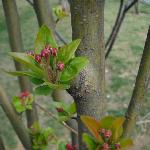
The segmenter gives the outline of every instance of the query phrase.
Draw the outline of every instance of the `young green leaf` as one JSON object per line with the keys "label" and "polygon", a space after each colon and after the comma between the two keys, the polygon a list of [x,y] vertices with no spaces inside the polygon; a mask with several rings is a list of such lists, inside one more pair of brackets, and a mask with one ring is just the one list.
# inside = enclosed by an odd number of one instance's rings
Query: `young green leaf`
{"label": "young green leaf", "polygon": [[66,150],[66,143],[62,141],[60,141],[58,142],[58,146],[57,150]]}
{"label": "young green leaf", "polygon": [[121,148],[127,148],[131,146],[133,146],[133,141],[129,138],[124,138],[120,140],[120,141]]}
{"label": "young green leaf", "polygon": [[54,13],[59,20],[67,16],[68,16],[67,12],[63,9],[61,5],[59,5],[55,7],[54,6],[53,11]]}
{"label": "young green leaf", "polygon": [[40,28],[35,41],[35,53],[38,54],[39,54],[44,47],[48,44],[49,44],[54,48],[58,47],[57,46],[57,44],[52,34],[52,31],[45,25],[44,25]]}
{"label": "young green leaf", "polygon": [[34,85],[39,85],[44,83],[44,81],[35,77],[31,77],[30,79],[32,83],[36,84]]}
{"label": "young green leaf", "polygon": [[30,56],[28,56],[28,55],[24,53],[14,52],[10,52],[10,56],[11,56],[17,61],[21,64],[30,69],[33,71],[34,71],[34,72],[37,76],[38,77],[40,78],[43,77],[43,70],[39,67],[41,66],[37,66],[34,59]]}
{"label": "young green leaf", "polygon": [[123,129],[122,125],[125,119],[124,117],[117,117],[113,122],[111,126],[112,134],[112,140],[115,142],[119,139],[122,134],[123,130]]}
{"label": "young green leaf", "polygon": [[66,110],[69,114],[75,114],[76,112],[77,111],[75,102],[71,103],[73,104],[70,104]]}
{"label": "young green leaf", "polygon": [[36,87],[34,92],[36,93],[34,94],[41,95],[47,95],[51,93],[52,89],[47,85],[42,85],[38,87]]}
{"label": "young green leaf", "polygon": [[79,45],[81,40],[79,39],[73,41],[67,45],[63,46],[64,47],[59,48],[58,52],[58,56],[57,57],[58,61],[64,62],[64,64],[68,63],[70,59],[72,59],[74,56],[76,50]]}
{"label": "young green leaf", "polygon": [[25,76],[32,77],[36,77],[36,74],[32,72],[28,71],[4,71],[7,73],[14,76]]}
{"label": "young green leaf", "polygon": [[88,149],[89,150],[96,150],[97,145],[98,145],[93,138],[89,135],[85,133],[82,134],[83,143],[84,141],[86,145]]}
{"label": "young green leaf", "polygon": [[100,124],[101,128],[110,129],[111,126],[113,122],[116,118],[112,116],[109,116],[105,117],[100,120]]}
{"label": "young green leaf", "polygon": [[55,84],[48,82],[44,82],[44,84],[49,86],[51,89],[68,89],[70,86],[66,84]]}
{"label": "young green leaf", "polygon": [[92,134],[96,139],[98,141],[101,143],[103,142],[103,140],[99,133],[99,129],[102,128],[100,126],[100,122],[97,120],[89,116],[82,116],[80,117],[85,126],[87,127]]}
{"label": "young green leaf", "polygon": [[63,71],[61,76],[60,81],[64,82],[69,81],[75,78],[80,71],[87,65],[89,61],[88,60],[86,57],[76,57],[72,59],[67,65],[64,71]]}

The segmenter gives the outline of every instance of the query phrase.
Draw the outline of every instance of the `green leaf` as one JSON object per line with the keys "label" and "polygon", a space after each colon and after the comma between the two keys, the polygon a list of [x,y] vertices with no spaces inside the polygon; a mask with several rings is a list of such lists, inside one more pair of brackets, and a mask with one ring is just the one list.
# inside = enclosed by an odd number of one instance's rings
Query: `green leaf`
{"label": "green leaf", "polygon": [[52,34],[52,32],[46,25],[42,25],[42,27],[40,28],[35,41],[35,53],[38,54],[39,54],[44,47],[48,44],[49,44],[54,48],[58,47],[57,46],[57,44]]}
{"label": "green leaf", "polygon": [[79,45],[81,41],[82,40],[79,39],[75,40],[70,43],[69,44],[62,47],[58,50],[58,56],[57,57],[58,61],[61,61],[65,63],[65,65],[68,61],[69,63],[69,60],[73,58],[76,50]]}
{"label": "green leaf", "polygon": [[54,15],[55,14],[59,20],[67,16],[68,16],[67,12],[63,9],[61,5],[59,5],[53,8]]}
{"label": "green leaf", "polygon": [[22,105],[19,97],[15,96],[14,96],[12,100],[12,104],[18,113],[24,112],[26,110],[24,106]]}
{"label": "green leaf", "polygon": [[86,145],[88,149],[89,150],[95,150],[97,146],[97,144],[91,136],[85,133],[83,133],[82,135],[83,143],[84,141]]}
{"label": "green leaf", "polygon": [[125,119],[124,117],[117,117],[113,122],[111,126],[112,135],[112,139],[114,142],[118,142],[116,141],[119,139],[123,132],[123,128],[122,125]]}
{"label": "green leaf", "polygon": [[14,76],[23,76],[36,77],[36,74],[32,72],[26,71],[4,71],[7,73]]}
{"label": "green leaf", "polygon": [[106,116],[108,117],[104,117],[104,118],[100,120],[100,124],[101,128],[110,129],[110,127],[111,127],[113,122],[116,118],[112,116]]}
{"label": "green leaf", "polygon": [[60,116],[59,115],[58,120],[62,122],[66,121],[70,119],[70,116]]}
{"label": "green leaf", "polygon": [[103,143],[103,140],[98,131],[99,131],[100,127],[100,121],[97,120],[89,116],[82,116],[80,117],[85,126],[87,127],[92,134],[96,139],[98,141],[101,143]]}
{"label": "green leaf", "polygon": [[47,85],[42,85],[38,87],[36,87],[34,92],[36,93],[34,94],[41,95],[47,95],[51,93],[52,89]]}
{"label": "green leaf", "polygon": [[75,114],[77,112],[76,107],[76,105],[74,101],[73,103],[69,105],[66,111],[70,114]]}
{"label": "green leaf", "polygon": [[58,142],[58,148],[56,149],[61,150],[66,150],[66,143],[62,141]]}
{"label": "green leaf", "polygon": [[54,84],[49,82],[45,82],[43,83],[47,85],[52,89],[68,89],[70,86],[66,84]]}
{"label": "green leaf", "polygon": [[36,74],[37,77],[39,78],[43,77],[43,70],[39,67],[41,66],[37,66],[34,59],[32,59],[34,58],[24,53],[12,52],[10,52],[10,56],[12,56],[15,60],[29,69],[30,69],[35,72],[33,73]]}
{"label": "green leaf", "polygon": [[32,83],[36,84],[34,85],[39,85],[44,83],[44,81],[40,79],[33,77],[30,78],[30,79]]}
{"label": "green leaf", "polygon": [[133,146],[133,142],[132,139],[128,138],[123,138],[125,139],[121,139],[120,142],[121,148],[127,148],[131,146]]}
{"label": "green leaf", "polygon": [[88,60],[86,57],[76,57],[72,59],[66,67],[64,71],[63,71],[61,76],[60,81],[64,82],[69,81],[76,77],[79,72],[86,66],[89,61]]}

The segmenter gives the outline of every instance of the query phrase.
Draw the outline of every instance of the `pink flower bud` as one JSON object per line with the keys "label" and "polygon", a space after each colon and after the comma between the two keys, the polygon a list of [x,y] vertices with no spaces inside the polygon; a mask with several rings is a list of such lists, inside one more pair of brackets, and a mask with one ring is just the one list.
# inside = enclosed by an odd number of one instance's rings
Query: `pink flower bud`
{"label": "pink flower bud", "polygon": [[73,146],[73,150],[77,150],[78,148],[77,144],[76,144]]}
{"label": "pink flower bud", "polygon": [[51,50],[51,54],[55,57],[57,56],[57,48],[52,48]]}
{"label": "pink flower bud", "polygon": [[30,50],[26,52],[27,55],[34,56],[34,52]]}
{"label": "pink flower bud", "polygon": [[25,91],[21,93],[19,97],[22,99],[26,98],[30,96],[30,93],[27,91]]}
{"label": "pink flower bud", "polygon": [[104,135],[106,138],[110,138],[112,134],[111,130],[106,130],[104,134]]}
{"label": "pink flower bud", "polygon": [[121,146],[120,143],[115,143],[115,149],[118,150],[122,147]]}
{"label": "pink flower bud", "polygon": [[109,145],[106,143],[105,142],[102,146],[103,149],[101,150],[109,150]]}
{"label": "pink flower bud", "polygon": [[105,129],[103,128],[102,128],[98,130],[99,133],[104,134],[105,133]]}
{"label": "pink flower bud", "polygon": [[41,52],[41,57],[43,57],[47,59],[50,55],[50,49],[48,48],[44,48]]}
{"label": "pink flower bud", "polygon": [[66,150],[73,150],[72,145],[70,144],[66,144]]}
{"label": "pink flower bud", "polygon": [[56,108],[57,112],[64,112],[64,109],[62,108],[57,108],[59,107]]}
{"label": "pink flower bud", "polygon": [[41,63],[41,59],[42,61],[41,55],[35,55],[35,61],[39,63]]}
{"label": "pink flower bud", "polygon": [[64,67],[65,67],[64,63],[60,62],[57,64],[57,68],[59,71],[63,71]]}

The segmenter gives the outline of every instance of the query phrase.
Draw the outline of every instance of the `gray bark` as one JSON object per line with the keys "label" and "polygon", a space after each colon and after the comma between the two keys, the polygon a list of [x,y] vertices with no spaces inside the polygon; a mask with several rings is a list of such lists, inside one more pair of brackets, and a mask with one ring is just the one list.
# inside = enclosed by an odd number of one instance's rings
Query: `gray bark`
{"label": "gray bark", "polygon": [[14,129],[20,140],[26,149],[27,150],[32,150],[31,145],[30,137],[27,131],[27,130],[24,125],[22,121],[20,116],[17,114],[13,108],[13,107],[7,97],[3,89],[0,86],[0,104],[2,108],[6,114]]}
{"label": "gray bark", "polygon": [[[6,21],[9,36],[10,48],[11,46],[11,51],[15,52],[19,52],[23,50],[23,47],[21,33],[21,29],[19,21],[19,17],[18,15],[17,8],[15,0],[2,0]],[[34,122],[38,120],[36,109],[35,105],[33,103],[33,110],[31,111],[26,111],[27,117],[28,126],[31,126],[33,123]],[[21,90],[22,91],[31,91],[31,85],[29,81],[26,77],[18,77]],[[15,66],[17,71],[23,70],[22,66],[18,63],[15,60]]]}
{"label": "gray bark", "polygon": [[80,119],[80,115],[88,115],[98,119],[102,116],[103,109],[103,105],[105,98],[105,63],[104,40],[104,0],[72,0],[70,6],[71,4],[71,14],[72,34],[73,40],[78,38],[82,40],[78,48],[76,55],[79,56],[85,56],[89,59],[90,63],[88,65],[80,74],[72,84],[70,89],[69,92],[73,97],[77,105],[78,122],[79,144],[79,149],[81,150],[85,150],[86,148],[83,142],[82,141],[82,136],[83,132],[87,132],[84,125],[82,123]]}
{"label": "gray bark", "polygon": [[137,117],[140,113],[140,111],[142,108],[142,104],[144,101],[144,97],[147,91],[148,86],[150,78],[150,27],[149,29],[145,45],[141,61],[139,69],[136,80],[135,85],[131,99],[129,104],[128,109],[126,113],[126,119],[124,123],[124,135],[126,136],[130,135],[135,126],[136,121]]}

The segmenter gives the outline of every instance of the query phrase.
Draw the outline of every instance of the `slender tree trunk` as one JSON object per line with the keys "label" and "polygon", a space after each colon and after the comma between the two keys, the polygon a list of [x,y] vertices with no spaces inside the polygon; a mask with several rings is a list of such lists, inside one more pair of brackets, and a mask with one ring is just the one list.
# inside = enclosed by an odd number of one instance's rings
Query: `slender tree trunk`
{"label": "slender tree trunk", "polygon": [[[4,11],[7,25],[9,37],[10,47],[11,47],[11,51],[16,52],[21,52],[19,51],[23,50],[23,46],[22,42],[21,31],[19,20],[18,11],[17,13],[17,8],[15,0],[2,0],[3,4]],[[26,111],[27,117],[28,126],[31,126],[33,123],[34,122],[38,120],[36,109],[35,105],[33,103],[33,110],[31,111]],[[31,91],[31,85],[26,77],[18,77],[21,90],[22,91]],[[17,70],[23,70],[22,66],[19,63],[15,62],[16,71]]]}
{"label": "slender tree trunk", "polygon": [[55,27],[55,23],[53,19],[49,5],[49,1],[47,0],[34,0],[34,6],[38,21],[38,22],[40,26],[44,24],[50,27],[52,31],[53,30],[54,32]]}
{"label": "slender tree trunk", "polygon": [[26,149],[26,150],[30,150],[32,149],[31,146],[30,136],[29,135],[26,128],[25,127],[22,121],[20,116],[18,115],[17,114],[10,103],[10,102],[7,97],[3,89],[0,86],[0,104],[2,107],[7,116],[11,123],[14,129],[20,140]]}
{"label": "slender tree trunk", "polygon": [[4,144],[3,140],[1,136],[1,133],[0,136],[0,150],[6,150]]}
{"label": "slender tree trunk", "polygon": [[136,2],[134,9],[135,7],[135,13],[138,14],[139,14],[139,0],[138,0],[137,4]]}
{"label": "slender tree trunk", "polygon": [[81,56],[85,56],[89,59],[89,63],[88,65],[80,74],[72,84],[72,85],[69,91],[70,93],[73,97],[74,98],[77,105],[78,122],[79,144],[79,149],[82,150],[86,150],[85,144],[82,141],[82,136],[83,132],[87,132],[84,125],[82,123],[80,119],[80,115],[88,115],[99,119],[102,115],[103,107],[103,103],[105,99],[105,63],[104,40],[104,0],[72,0],[71,3],[71,14],[72,34],[73,40],[78,38],[82,40],[76,54],[78,56],[83,55]]}
{"label": "slender tree trunk", "polygon": [[150,27],[147,36],[147,38],[144,49],[140,65],[138,73],[136,80],[135,85],[128,109],[126,113],[126,119],[124,125],[124,134],[125,136],[130,134],[134,127],[136,122],[137,117],[139,114],[142,106],[143,100],[144,102],[144,97],[146,93],[150,77]]}

